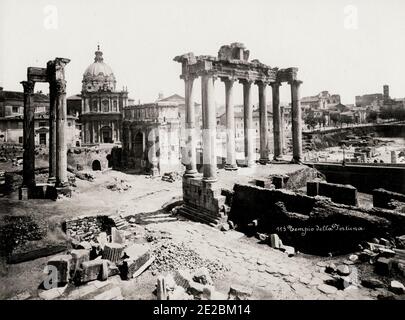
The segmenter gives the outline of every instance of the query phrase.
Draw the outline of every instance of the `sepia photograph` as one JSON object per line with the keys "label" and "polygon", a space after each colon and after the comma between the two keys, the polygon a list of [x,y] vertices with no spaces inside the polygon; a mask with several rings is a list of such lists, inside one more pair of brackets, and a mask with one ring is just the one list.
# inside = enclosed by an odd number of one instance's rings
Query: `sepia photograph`
{"label": "sepia photograph", "polygon": [[85,0],[0,0],[0,300],[112,300],[151,301],[147,311],[151,316],[253,315],[256,301],[315,300],[405,300],[405,2],[401,0],[285,0],[203,0]]}

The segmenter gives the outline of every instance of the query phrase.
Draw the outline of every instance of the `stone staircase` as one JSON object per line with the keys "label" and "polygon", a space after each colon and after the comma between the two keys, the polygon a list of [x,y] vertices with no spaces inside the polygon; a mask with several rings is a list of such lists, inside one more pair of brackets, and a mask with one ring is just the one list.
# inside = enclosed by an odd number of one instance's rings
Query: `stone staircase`
{"label": "stone staircase", "polygon": [[130,227],[130,225],[127,220],[118,215],[110,215],[109,218],[114,221],[115,225],[118,230],[125,230]]}

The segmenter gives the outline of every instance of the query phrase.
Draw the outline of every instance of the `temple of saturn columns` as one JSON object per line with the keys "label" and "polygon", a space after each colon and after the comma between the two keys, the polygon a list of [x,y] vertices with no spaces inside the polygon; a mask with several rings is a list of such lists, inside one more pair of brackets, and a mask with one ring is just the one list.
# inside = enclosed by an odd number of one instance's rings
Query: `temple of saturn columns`
{"label": "temple of saturn columns", "polygon": [[[188,53],[175,57],[173,60],[182,64],[182,72],[180,77],[185,83],[186,123],[187,139],[186,150],[187,148],[186,170],[183,180],[183,195],[184,203],[183,214],[210,223],[217,223],[223,215],[220,211],[225,199],[215,187],[217,179],[216,130],[216,114],[214,96],[214,85],[216,78],[221,80],[225,83],[227,147],[226,169],[236,171],[234,111],[232,95],[235,82],[243,84],[244,134],[244,145],[245,165],[251,168],[255,163],[255,156],[253,147],[254,139],[252,93],[253,84],[258,85],[259,101],[260,129],[260,156],[259,163],[264,164],[270,163],[268,146],[268,133],[266,91],[268,84],[272,89],[272,101],[274,140],[274,161],[280,160],[283,153],[284,130],[282,130],[282,116],[280,109],[279,88],[283,82],[287,82],[291,88],[293,163],[301,163],[302,153],[301,111],[299,89],[302,82],[297,79],[297,68],[280,69],[271,67],[262,63],[256,59],[249,62],[249,51],[242,43],[221,46],[217,57],[206,55],[196,56],[192,53]],[[201,78],[203,160],[203,174],[202,179],[197,171],[196,162],[195,114],[194,107],[194,80]]]}
{"label": "temple of saturn columns", "polygon": [[[24,106],[23,129],[23,184],[20,190],[20,199],[49,197],[54,198],[59,193],[70,195],[67,176],[67,146],[65,138],[65,130],[67,117],[66,98],[66,84],[64,68],[71,60],[64,58],[57,58],[48,62],[46,68],[31,67],[27,68],[27,80],[21,82],[24,89]],[[35,180],[35,142],[34,137],[35,133],[34,118],[35,108],[33,101],[34,88],[36,82],[49,82],[49,95],[50,99],[49,116],[49,174],[48,183],[44,184],[37,184]]]}

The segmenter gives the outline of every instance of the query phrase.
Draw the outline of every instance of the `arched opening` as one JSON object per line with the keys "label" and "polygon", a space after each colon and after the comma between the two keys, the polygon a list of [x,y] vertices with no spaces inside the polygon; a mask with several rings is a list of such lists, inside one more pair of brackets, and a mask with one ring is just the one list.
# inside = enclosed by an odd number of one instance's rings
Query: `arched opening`
{"label": "arched opening", "polygon": [[108,166],[110,169],[113,165],[112,162],[112,155],[110,154],[109,153],[106,157],[106,158],[108,162]]}
{"label": "arched opening", "polygon": [[105,126],[100,129],[101,138],[103,143],[112,143],[112,131],[111,127],[107,126]]}
{"label": "arched opening", "polygon": [[134,152],[135,158],[140,159],[144,158],[143,157],[144,151],[144,136],[142,132],[138,132],[135,137],[134,142]]}
{"label": "arched opening", "polygon": [[99,160],[94,160],[92,163],[92,170],[95,171],[101,171],[101,164]]}

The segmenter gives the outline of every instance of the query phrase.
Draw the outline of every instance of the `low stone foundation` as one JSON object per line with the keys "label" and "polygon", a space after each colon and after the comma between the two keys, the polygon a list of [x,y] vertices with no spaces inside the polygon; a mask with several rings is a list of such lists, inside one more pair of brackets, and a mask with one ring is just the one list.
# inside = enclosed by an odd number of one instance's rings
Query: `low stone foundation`
{"label": "low stone foundation", "polygon": [[222,190],[215,185],[217,184],[203,181],[201,177],[187,177],[183,176],[183,198],[184,204],[178,212],[190,219],[208,224],[213,226],[217,226],[226,220],[225,213],[226,197],[222,194]]}
{"label": "low stone foundation", "polygon": [[377,189],[373,190],[373,206],[376,207],[385,208],[390,209],[390,203],[394,200],[405,203],[405,194],[398,193],[390,191],[380,188],[381,189]]}
{"label": "low stone foundation", "polygon": [[231,209],[229,217],[238,230],[252,235],[256,233],[272,234],[277,233],[285,244],[294,246],[301,251],[308,253],[326,255],[331,252],[347,253],[357,249],[358,244],[364,241],[369,241],[375,237],[390,237],[405,234],[405,214],[391,210],[376,208],[368,209],[335,203],[324,197],[319,196],[313,197],[285,190],[271,189],[266,189],[256,186],[235,184]]}
{"label": "low stone foundation", "polygon": [[326,197],[331,198],[332,202],[343,204],[356,206],[358,205],[357,190],[356,188],[350,185],[346,185],[329,183],[322,181],[308,181],[307,184],[307,195],[312,196],[317,196],[317,195]]}

